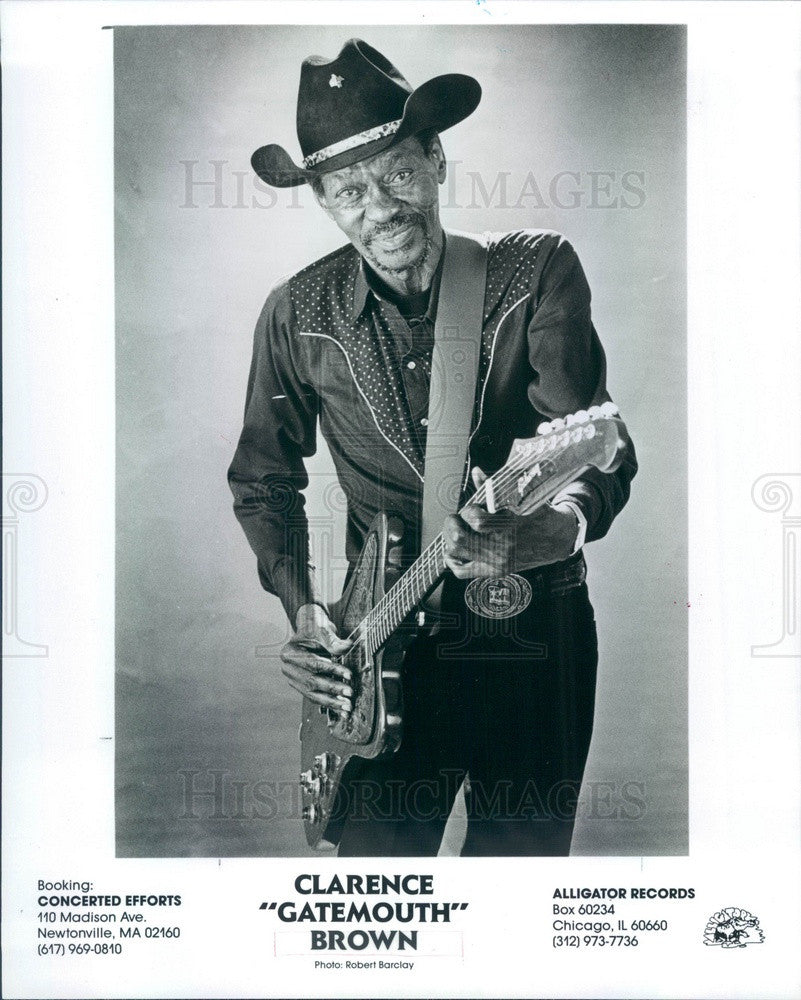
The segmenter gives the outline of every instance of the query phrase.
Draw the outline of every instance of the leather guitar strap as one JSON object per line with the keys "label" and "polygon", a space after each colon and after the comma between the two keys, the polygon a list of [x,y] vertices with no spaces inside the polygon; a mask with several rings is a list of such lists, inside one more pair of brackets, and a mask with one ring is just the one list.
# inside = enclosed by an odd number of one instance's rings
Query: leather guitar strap
{"label": "leather guitar strap", "polygon": [[[464,478],[477,383],[482,334],[487,262],[487,249],[478,236],[447,231],[434,334],[423,488],[421,552],[440,534],[445,517],[457,511]],[[426,610],[437,610],[440,587],[425,602]]]}

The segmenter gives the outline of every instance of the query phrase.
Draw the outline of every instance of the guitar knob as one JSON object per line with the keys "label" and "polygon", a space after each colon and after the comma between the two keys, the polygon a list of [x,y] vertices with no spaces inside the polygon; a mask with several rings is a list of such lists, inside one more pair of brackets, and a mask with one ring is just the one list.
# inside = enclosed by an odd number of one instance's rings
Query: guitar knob
{"label": "guitar knob", "polygon": [[318,806],[314,803],[303,807],[302,814],[302,819],[312,824],[316,824],[319,820],[320,816],[320,811]]}
{"label": "guitar knob", "polygon": [[315,757],[315,762],[317,773],[323,777],[327,776],[335,766],[336,762],[336,756],[329,752],[325,752]]}
{"label": "guitar knob", "polygon": [[389,521],[388,528],[387,538],[390,545],[398,545],[403,539],[403,524],[397,519],[394,518]]}
{"label": "guitar knob", "polygon": [[300,778],[300,784],[303,789],[307,790],[311,787],[313,779],[312,770],[308,770],[301,773]]}

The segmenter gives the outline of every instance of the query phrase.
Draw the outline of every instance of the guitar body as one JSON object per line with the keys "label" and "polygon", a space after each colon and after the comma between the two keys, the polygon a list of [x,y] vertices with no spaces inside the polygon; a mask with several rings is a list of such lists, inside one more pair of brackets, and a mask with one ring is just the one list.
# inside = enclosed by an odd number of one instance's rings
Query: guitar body
{"label": "guitar body", "polygon": [[[398,629],[378,652],[369,654],[369,644],[357,643],[343,661],[352,671],[353,711],[348,717],[341,717],[304,697],[300,730],[301,750],[301,793],[305,834],[310,847],[323,847],[338,843],[347,804],[341,793],[342,778],[354,758],[373,758],[394,752],[400,745],[402,730],[402,696],[400,670],[409,635]],[[403,528],[400,520],[382,513],[376,517],[368,533],[360,556],[341,598],[330,610],[340,636],[349,636],[401,575],[399,545]]]}

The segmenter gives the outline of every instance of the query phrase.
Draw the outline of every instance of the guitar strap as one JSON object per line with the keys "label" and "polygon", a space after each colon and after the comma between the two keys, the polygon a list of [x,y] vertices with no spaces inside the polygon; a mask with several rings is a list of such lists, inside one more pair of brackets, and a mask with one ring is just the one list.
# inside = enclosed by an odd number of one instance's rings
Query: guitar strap
{"label": "guitar strap", "polygon": [[[441,533],[444,518],[457,510],[464,477],[477,383],[482,334],[487,262],[487,249],[480,237],[462,233],[447,232],[445,242],[444,257],[435,325],[428,413],[422,513],[421,552]],[[436,607],[437,601],[428,599],[427,607]]]}

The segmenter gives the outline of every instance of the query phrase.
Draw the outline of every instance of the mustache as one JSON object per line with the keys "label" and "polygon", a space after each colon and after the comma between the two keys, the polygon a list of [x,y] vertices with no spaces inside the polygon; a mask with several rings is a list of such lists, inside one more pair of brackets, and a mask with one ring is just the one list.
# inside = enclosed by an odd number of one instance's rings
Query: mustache
{"label": "mustache", "polygon": [[369,232],[362,237],[364,243],[369,246],[371,242],[377,238],[393,234],[399,230],[413,224],[420,224],[425,231],[425,219],[421,213],[405,213],[405,214],[397,216],[385,223],[376,223]]}

